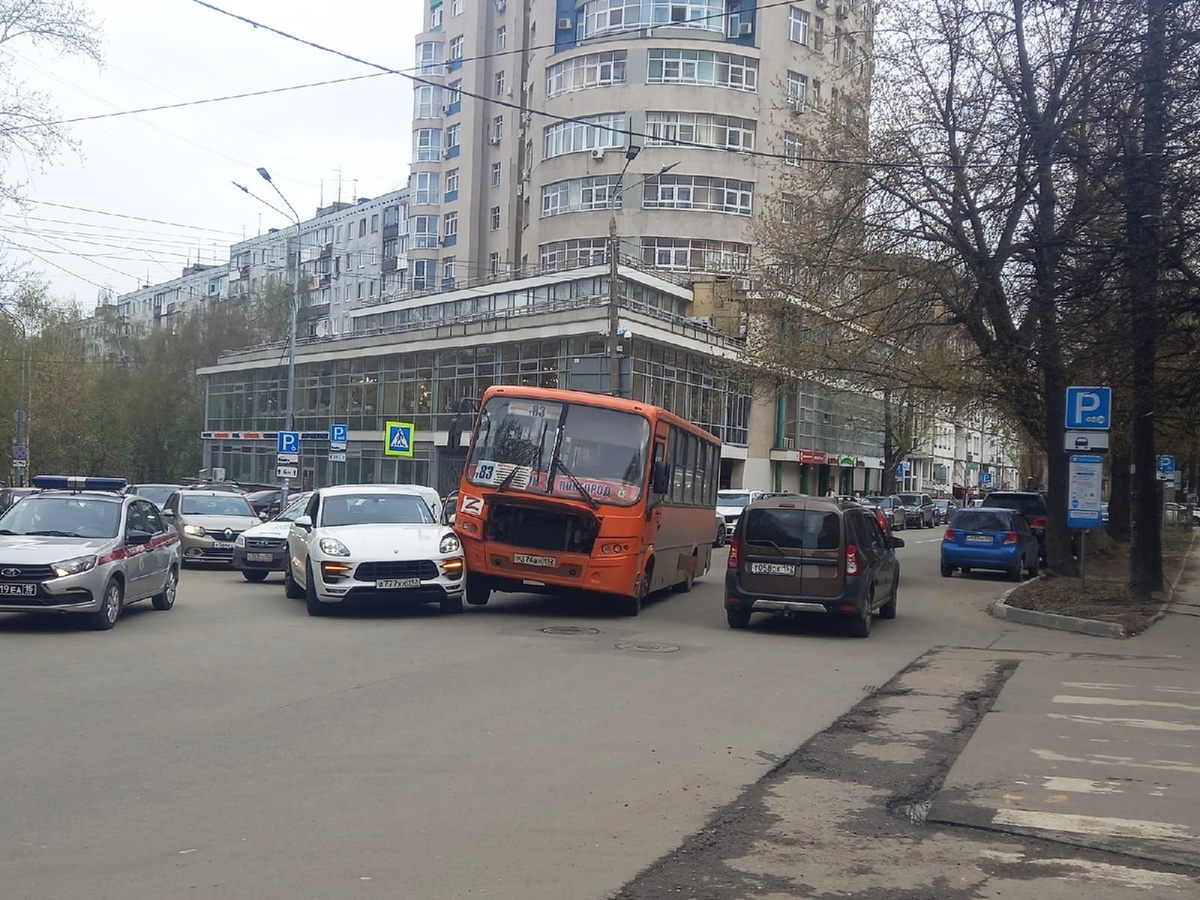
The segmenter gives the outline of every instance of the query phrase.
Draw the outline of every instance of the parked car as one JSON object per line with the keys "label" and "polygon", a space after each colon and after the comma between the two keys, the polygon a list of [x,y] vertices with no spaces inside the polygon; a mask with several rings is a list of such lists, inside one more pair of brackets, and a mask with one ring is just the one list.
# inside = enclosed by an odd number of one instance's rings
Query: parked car
{"label": "parked car", "polygon": [[883,511],[889,522],[891,530],[904,530],[907,525],[907,519],[902,499],[897,495],[887,495],[869,496],[865,498],[865,502],[875,506]]}
{"label": "parked car", "polygon": [[232,553],[233,568],[240,570],[245,580],[252,582],[262,582],[270,572],[283,572],[287,557],[287,537],[291,522],[303,514],[311,491],[290,495],[287,506],[274,517],[265,522],[247,529],[235,538]]}
{"label": "parked car", "polygon": [[247,501],[258,515],[267,519],[273,518],[280,510],[280,505],[283,494],[281,489],[271,489],[250,492],[244,495]]}
{"label": "parked car", "polygon": [[1047,522],[1047,508],[1045,498],[1041,493],[1030,491],[993,491],[984,497],[982,503],[983,507],[1012,509],[1022,513],[1028,522],[1032,531],[1038,542],[1040,550],[1039,555],[1041,560],[1045,561],[1045,533]]}
{"label": "parked car", "polygon": [[180,566],[180,541],[151,501],[124,493],[124,479],[36,475],[34,482],[39,490],[15,504],[0,517],[0,612],[79,615],[93,630],[111,630],[124,607],[148,598],[156,610],[170,610],[175,602]]}
{"label": "parked car", "polygon": [[937,511],[931,496],[925,493],[907,492],[902,492],[898,494],[904,507],[906,520],[906,525],[914,525],[919,528],[927,527],[931,528],[935,526],[937,517]]}
{"label": "parked car", "polygon": [[424,498],[410,490],[408,485],[339,485],[314,491],[303,514],[290,525],[288,536],[288,559],[284,569],[285,592],[289,598],[304,598],[311,616],[325,616],[348,601],[363,597],[404,604],[437,603],[445,614],[463,612],[464,559],[458,537],[444,525],[437,522]]}
{"label": "parked car", "polygon": [[933,501],[937,511],[937,520],[939,524],[948,524],[951,516],[959,507],[956,500],[949,498],[938,498]]}
{"label": "parked car", "polygon": [[746,628],[754,612],[792,614],[814,612],[844,618],[852,635],[869,637],[875,613],[885,620],[895,618],[900,568],[894,550],[905,545],[901,539],[888,536],[876,519],[874,511],[859,504],[805,496],[765,498],[748,505],[739,520],[731,541],[727,566],[725,607],[730,628]]}
{"label": "parked car", "polygon": [[1036,577],[1039,570],[1040,547],[1028,521],[1020,511],[1004,508],[993,508],[986,506],[962,510],[955,515],[942,540],[940,569],[942,577],[951,577],[956,568],[968,575],[974,568],[1005,571],[1013,581],[1021,581],[1025,575]]}
{"label": "parked car", "polygon": [[715,535],[713,543],[713,547],[723,547],[727,542],[727,524],[723,515],[720,512],[716,513],[715,531]]}
{"label": "parked car", "polygon": [[174,526],[180,537],[184,562],[213,562],[231,564],[236,539],[245,530],[260,524],[260,520],[245,498],[244,494],[221,491],[187,488],[176,492],[169,497],[162,510],[163,516]]}
{"label": "parked car", "polygon": [[125,493],[140,496],[152,502],[161,509],[170,495],[181,488],[181,484],[159,483],[149,483],[147,484],[132,484],[125,489]]}
{"label": "parked car", "polygon": [[749,504],[764,496],[764,492],[756,490],[728,489],[718,491],[717,498],[717,510],[726,520],[727,538],[731,536],[743,509]]}
{"label": "parked car", "polygon": [[21,498],[37,492],[37,487],[11,487],[0,489],[0,513],[5,512]]}

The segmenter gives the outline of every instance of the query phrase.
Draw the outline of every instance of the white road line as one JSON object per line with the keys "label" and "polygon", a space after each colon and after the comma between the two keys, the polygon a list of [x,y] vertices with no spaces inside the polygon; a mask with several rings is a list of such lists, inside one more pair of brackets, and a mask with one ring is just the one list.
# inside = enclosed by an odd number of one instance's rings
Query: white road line
{"label": "white road line", "polygon": [[1200,731],[1200,725],[1191,725],[1160,720],[1125,718],[1097,717],[1078,715],[1069,715],[1049,713],[1046,718],[1100,724],[1113,725],[1159,731],[1190,732]]}
{"label": "white road line", "polygon": [[1140,769],[1147,769],[1200,774],[1200,767],[1177,761],[1161,760],[1152,760],[1146,763],[1134,762],[1132,758],[1095,755],[1090,757],[1077,757],[1060,754],[1055,751],[1035,748],[1030,751],[1041,760],[1049,762],[1069,762],[1082,763],[1110,768],[1117,766]]}
{"label": "white road line", "polygon": [[1063,695],[1057,695],[1053,697],[1052,702],[1058,704],[1098,705],[1121,706],[1148,706],[1152,707],[1177,709],[1200,712],[1200,706],[1195,706],[1179,703],[1161,701],[1141,700],[1131,700],[1108,697],[1094,697]]}
{"label": "white road line", "polygon": [[1040,829],[1050,831],[1117,837],[1131,837],[1156,840],[1191,843],[1200,840],[1200,835],[1193,834],[1186,827],[1170,823],[1110,817],[1099,817],[1016,809],[998,809],[993,818],[993,824]]}
{"label": "white road line", "polygon": [[1045,790],[1055,792],[1094,794],[1119,794],[1124,793],[1119,782],[1103,781],[1056,776],[1047,776],[1043,778]]}

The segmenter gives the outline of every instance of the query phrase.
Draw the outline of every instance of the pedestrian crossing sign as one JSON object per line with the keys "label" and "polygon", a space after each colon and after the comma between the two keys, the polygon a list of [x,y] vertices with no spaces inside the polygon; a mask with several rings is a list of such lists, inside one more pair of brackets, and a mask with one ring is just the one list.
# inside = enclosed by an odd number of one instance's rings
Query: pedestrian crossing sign
{"label": "pedestrian crossing sign", "polygon": [[413,457],[414,453],[413,442],[414,424],[405,422],[387,422],[386,426],[384,451],[387,456]]}

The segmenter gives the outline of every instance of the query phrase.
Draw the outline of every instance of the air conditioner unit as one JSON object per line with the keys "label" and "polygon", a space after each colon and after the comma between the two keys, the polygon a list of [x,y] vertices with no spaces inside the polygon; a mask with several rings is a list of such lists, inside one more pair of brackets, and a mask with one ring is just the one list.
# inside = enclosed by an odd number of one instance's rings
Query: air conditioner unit
{"label": "air conditioner unit", "polygon": [[495,146],[498,145],[502,142],[500,137],[493,136],[489,138],[488,144]]}
{"label": "air conditioner unit", "polygon": [[506,8],[506,0],[495,0],[495,7],[497,12],[501,13],[505,12]]}
{"label": "air conditioner unit", "polygon": [[753,27],[751,23],[745,22],[739,24],[738,31],[738,36],[746,36],[752,34]]}
{"label": "air conditioner unit", "polygon": [[559,18],[558,23],[558,30],[570,30],[574,28],[574,23],[572,18]]}
{"label": "air conditioner unit", "polygon": [[819,9],[828,9],[828,0],[816,0],[816,7]]}
{"label": "air conditioner unit", "polygon": [[451,114],[451,107],[448,105],[444,105],[442,108],[442,114],[447,115]]}
{"label": "air conditioner unit", "polygon": [[791,101],[791,109],[793,113],[798,115],[804,113],[806,109],[806,105],[804,99],[800,98],[796,98]]}
{"label": "air conditioner unit", "polygon": [[848,4],[838,4],[836,7],[836,14],[839,19],[844,19],[848,17],[849,13],[849,8]]}
{"label": "air conditioner unit", "polygon": [[734,288],[739,291],[746,292],[750,291],[752,286],[751,279],[744,277],[741,277],[733,279]]}
{"label": "air conditioner unit", "polygon": [[519,198],[524,195],[524,184],[516,184],[516,194]]}
{"label": "air conditioner unit", "polygon": [[605,155],[605,148],[595,148],[591,150],[591,158],[595,160],[602,160]]}

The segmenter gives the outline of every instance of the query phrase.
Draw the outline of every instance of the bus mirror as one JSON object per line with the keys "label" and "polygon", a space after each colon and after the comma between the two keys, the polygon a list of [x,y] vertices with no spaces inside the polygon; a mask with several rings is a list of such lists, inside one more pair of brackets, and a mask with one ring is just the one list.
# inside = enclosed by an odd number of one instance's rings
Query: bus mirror
{"label": "bus mirror", "polygon": [[669,492],[670,487],[671,471],[670,463],[664,459],[655,459],[653,464],[652,479],[652,493],[659,495],[663,495]]}

